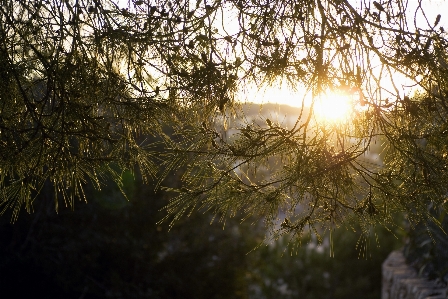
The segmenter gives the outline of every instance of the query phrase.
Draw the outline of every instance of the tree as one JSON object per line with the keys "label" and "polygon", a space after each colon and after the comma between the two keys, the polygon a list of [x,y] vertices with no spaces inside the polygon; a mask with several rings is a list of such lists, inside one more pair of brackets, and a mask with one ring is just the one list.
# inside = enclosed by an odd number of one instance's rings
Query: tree
{"label": "tree", "polygon": [[[288,241],[285,237],[273,243],[258,249],[254,254],[251,279],[259,292],[252,298],[305,298],[309,299],[316,298],[381,298],[381,264],[395,247],[403,245],[397,240],[385,228],[375,230],[378,236],[371,235],[361,240],[354,234],[348,233],[342,229],[334,231],[334,256],[330,256],[331,248],[327,238],[322,246],[317,247],[315,241],[299,248],[294,255],[285,253],[285,247],[288,247]],[[375,243],[375,237],[381,239],[381,246],[370,246],[367,252],[359,249],[370,242]],[[248,258],[252,258],[251,254]]]}
{"label": "tree", "polygon": [[[288,233],[294,238],[309,229],[315,233],[357,221],[366,232],[371,224],[393,225],[395,212],[405,212],[411,224],[434,219],[427,207],[444,208],[448,185],[446,136],[447,122],[447,40],[439,15],[428,20],[423,1],[414,9],[401,0],[353,3],[347,0],[245,1],[119,1],[79,0],[13,1],[3,0],[0,10],[1,117],[0,174],[1,202],[4,210],[13,209],[16,215],[23,205],[31,212],[33,200],[47,182],[53,184],[56,204],[60,198],[72,207],[75,197],[84,199],[83,186],[91,183],[99,189],[107,176],[121,186],[121,172],[138,170],[146,181],[154,178],[160,180],[184,166],[181,186],[166,209],[175,220],[198,209],[212,209],[222,221],[242,210],[248,216],[262,217],[277,236]],[[239,99],[246,86],[275,85],[283,81],[313,97],[309,107],[303,97],[301,112],[293,126],[287,128],[267,117],[264,124],[246,119],[241,112]],[[316,121],[314,105],[319,97],[334,90],[352,97],[354,109],[349,121],[342,123]],[[376,143],[382,143],[381,165],[375,165],[365,157]],[[403,93],[398,79],[401,75],[419,88],[416,94]],[[149,135],[158,137],[158,144],[144,138]]]}
{"label": "tree", "polygon": [[[168,230],[168,223],[154,225],[165,214],[161,209],[166,202],[166,193],[155,193],[153,187],[133,178],[128,172],[122,185],[130,200],[125,199],[118,188],[108,187],[100,193],[86,186],[86,194],[90,199],[88,204],[76,201],[74,211],[61,206],[57,215],[52,200],[38,200],[35,204],[36,213],[20,216],[13,225],[6,216],[0,219],[0,278],[2,282],[2,296],[6,298],[109,298],[248,298],[250,280],[246,276],[248,271],[257,271],[248,254],[265,235],[262,225],[241,224],[237,219],[229,219],[225,231],[220,223],[210,224],[212,213],[196,213],[191,217],[182,219],[173,229]],[[21,286],[26,280],[26,288]],[[48,195],[43,193],[39,197]]]}

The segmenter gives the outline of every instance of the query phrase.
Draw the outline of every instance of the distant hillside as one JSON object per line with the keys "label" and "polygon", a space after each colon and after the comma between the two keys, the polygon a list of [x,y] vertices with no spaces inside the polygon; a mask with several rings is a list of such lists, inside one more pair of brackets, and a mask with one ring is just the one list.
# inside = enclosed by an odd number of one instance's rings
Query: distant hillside
{"label": "distant hillside", "polygon": [[[288,105],[271,103],[262,104],[254,103],[245,103],[241,105],[242,111],[238,112],[238,116],[234,120],[230,119],[230,126],[245,124],[256,124],[260,126],[267,126],[265,121],[268,117],[272,122],[277,123],[286,128],[292,128],[300,115],[302,109],[297,107],[293,107]],[[309,110],[306,106],[303,112],[302,119],[308,115]]]}

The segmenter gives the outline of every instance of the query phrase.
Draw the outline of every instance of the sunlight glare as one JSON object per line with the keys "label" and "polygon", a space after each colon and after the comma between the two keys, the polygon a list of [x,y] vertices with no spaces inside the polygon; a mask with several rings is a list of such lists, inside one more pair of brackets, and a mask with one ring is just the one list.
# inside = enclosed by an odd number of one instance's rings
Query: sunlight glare
{"label": "sunlight glare", "polygon": [[315,99],[314,107],[314,111],[316,116],[319,120],[334,123],[339,122],[343,122],[349,119],[350,115],[353,110],[353,102],[352,97],[348,94],[332,92],[321,95]]}

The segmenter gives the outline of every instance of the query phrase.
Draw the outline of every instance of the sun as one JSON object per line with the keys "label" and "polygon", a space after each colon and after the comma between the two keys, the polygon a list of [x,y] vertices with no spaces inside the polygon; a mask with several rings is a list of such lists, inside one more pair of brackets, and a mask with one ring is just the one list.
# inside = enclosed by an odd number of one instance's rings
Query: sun
{"label": "sun", "polygon": [[344,124],[350,122],[354,116],[354,112],[360,109],[359,104],[356,98],[359,98],[359,92],[352,88],[337,88],[333,90],[328,90],[313,98],[311,94],[303,91],[299,88],[294,90],[287,86],[284,82],[281,82],[274,86],[265,86],[261,87],[255,86],[249,89],[246,95],[251,96],[250,101],[261,104],[272,103],[306,109],[313,107],[313,116],[317,122],[324,124],[335,125]]}
{"label": "sun", "polygon": [[353,101],[353,97],[349,94],[341,92],[328,92],[315,98],[314,103],[314,111],[315,115],[318,120],[333,123],[339,123],[349,121],[354,105]]}

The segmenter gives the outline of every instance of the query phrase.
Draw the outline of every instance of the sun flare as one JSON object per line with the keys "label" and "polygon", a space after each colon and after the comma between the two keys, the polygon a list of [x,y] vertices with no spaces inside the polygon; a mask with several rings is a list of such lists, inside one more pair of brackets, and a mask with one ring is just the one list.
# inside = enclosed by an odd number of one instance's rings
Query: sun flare
{"label": "sun flare", "polygon": [[315,99],[314,108],[314,113],[318,119],[333,123],[338,122],[343,122],[348,120],[353,110],[353,100],[351,96],[346,94],[340,93],[335,93],[334,92],[321,95]]}

